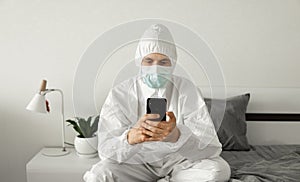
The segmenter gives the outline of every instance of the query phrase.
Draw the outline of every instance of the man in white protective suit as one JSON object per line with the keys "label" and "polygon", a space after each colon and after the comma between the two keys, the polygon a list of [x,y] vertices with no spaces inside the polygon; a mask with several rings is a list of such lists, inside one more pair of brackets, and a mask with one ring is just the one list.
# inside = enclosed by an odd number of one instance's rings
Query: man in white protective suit
{"label": "man in white protective suit", "polygon": [[[101,161],[94,165],[83,177],[86,182],[146,182],[157,181],[161,182],[172,181],[186,182],[215,181],[227,181],[230,177],[230,168],[227,162],[219,156],[223,148],[218,139],[215,128],[203,99],[196,87],[191,81],[172,74],[176,65],[177,53],[173,38],[168,28],[160,24],[154,24],[147,29],[140,40],[136,52],[135,61],[140,70],[138,75],[115,86],[109,93],[100,113],[98,133],[98,150]],[[156,114],[146,114],[147,98],[167,98],[167,121],[152,121],[160,116]]]}

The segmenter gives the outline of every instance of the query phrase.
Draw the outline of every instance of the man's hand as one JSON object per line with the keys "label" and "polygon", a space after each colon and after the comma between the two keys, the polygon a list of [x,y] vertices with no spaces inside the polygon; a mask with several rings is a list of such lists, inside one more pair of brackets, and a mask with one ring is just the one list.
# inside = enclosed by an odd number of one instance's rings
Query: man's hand
{"label": "man's hand", "polygon": [[[166,137],[167,139],[167,141],[174,142],[175,142],[178,140],[179,136],[179,131],[177,127],[176,126],[176,117],[175,117],[173,112],[166,112],[167,116],[169,116],[169,121],[162,121],[160,122],[147,120],[143,123],[141,123],[141,126],[145,129],[141,131],[143,132],[141,133],[150,137],[148,137],[144,138],[144,141],[165,141]],[[173,135],[170,137],[169,139],[169,135]]]}
{"label": "man's hand", "polygon": [[142,125],[146,121],[150,119],[155,119],[159,118],[159,115],[157,114],[145,114],[144,116],[139,119],[134,127],[130,129],[127,135],[127,139],[128,143],[132,145],[135,144],[144,142],[149,137],[146,133],[146,129],[143,128]]}
{"label": "man's hand", "polygon": [[144,134],[143,133],[143,129],[141,128],[131,128],[128,133],[127,136],[128,143],[132,145],[135,144],[144,142],[148,136]]}

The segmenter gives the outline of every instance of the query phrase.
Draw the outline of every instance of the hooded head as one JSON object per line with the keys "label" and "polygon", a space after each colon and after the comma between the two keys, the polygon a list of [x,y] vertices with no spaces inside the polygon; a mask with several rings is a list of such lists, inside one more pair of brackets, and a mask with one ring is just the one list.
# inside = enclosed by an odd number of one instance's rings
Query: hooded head
{"label": "hooded head", "polygon": [[[148,85],[151,88],[159,88],[164,87],[167,81],[170,80],[170,77],[175,67],[177,57],[176,48],[173,38],[168,28],[163,25],[159,24],[154,24],[149,27],[144,33],[140,40],[137,48],[135,57],[136,65],[140,67],[140,73],[142,77],[144,83]],[[170,64],[158,64],[156,61],[156,64],[152,63],[148,64],[147,59],[158,61],[156,57],[164,59],[159,59],[159,63],[163,63],[166,61]]]}
{"label": "hooded head", "polygon": [[138,44],[135,56],[136,65],[140,67],[143,59],[143,58],[149,54],[154,53],[158,53],[162,54],[166,56],[171,60],[172,66],[174,68],[177,58],[176,46],[174,42],[173,38],[170,32],[167,27],[161,24],[153,24],[145,31]]}

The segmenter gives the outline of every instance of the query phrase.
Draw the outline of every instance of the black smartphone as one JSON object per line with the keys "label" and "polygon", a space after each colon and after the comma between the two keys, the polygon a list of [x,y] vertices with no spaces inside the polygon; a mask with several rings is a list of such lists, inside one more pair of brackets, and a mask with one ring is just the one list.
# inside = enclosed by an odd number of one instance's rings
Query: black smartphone
{"label": "black smartphone", "polygon": [[147,114],[159,114],[160,116],[159,118],[155,119],[152,120],[155,121],[166,121],[167,102],[167,99],[165,98],[148,98],[147,101]]}

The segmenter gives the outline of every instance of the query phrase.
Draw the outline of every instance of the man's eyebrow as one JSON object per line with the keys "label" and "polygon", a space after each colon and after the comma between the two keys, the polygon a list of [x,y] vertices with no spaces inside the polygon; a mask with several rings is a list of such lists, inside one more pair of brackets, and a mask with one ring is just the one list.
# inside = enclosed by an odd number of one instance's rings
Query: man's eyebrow
{"label": "man's eyebrow", "polygon": [[170,61],[170,59],[168,58],[164,58],[160,60],[158,61]]}
{"label": "man's eyebrow", "polygon": [[154,60],[153,59],[149,57],[145,57],[144,59],[150,60]]}

